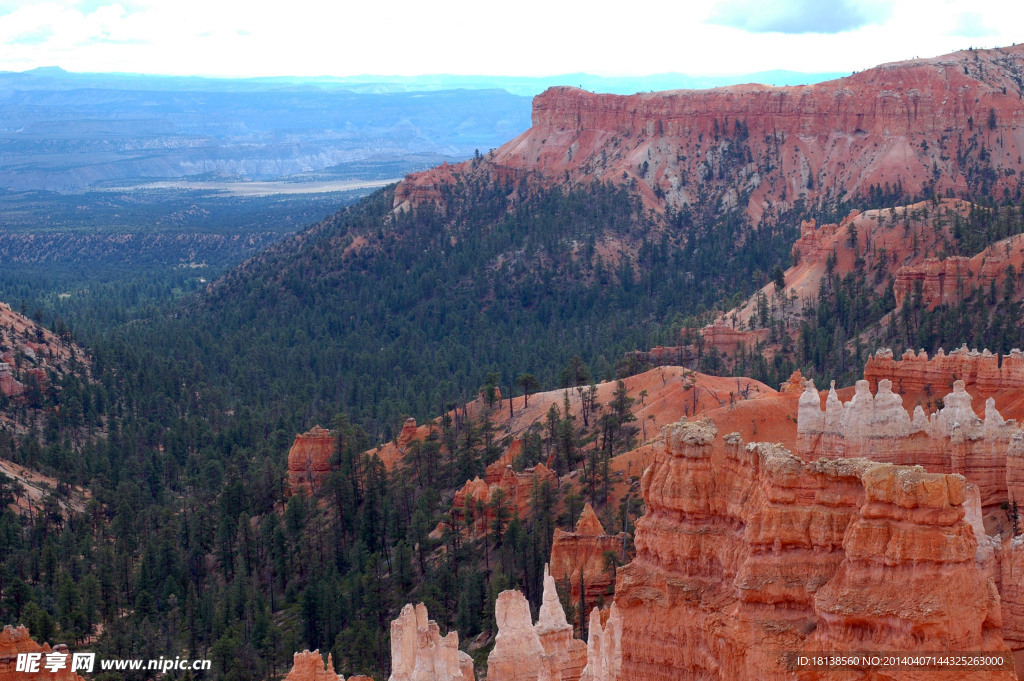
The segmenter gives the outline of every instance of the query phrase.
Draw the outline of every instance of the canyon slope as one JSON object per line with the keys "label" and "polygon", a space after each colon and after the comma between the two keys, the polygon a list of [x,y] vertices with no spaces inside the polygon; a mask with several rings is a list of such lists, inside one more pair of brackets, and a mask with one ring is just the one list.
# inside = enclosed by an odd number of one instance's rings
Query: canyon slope
{"label": "canyon slope", "polygon": [[534,99],[531,129],[481,159],[407,176],[395,193],[395,208],[442,202],[442,186],[483,176],[517,188],[521,182],[536,186],[602,180],[634,186],[650,207],[697,205],[742,207],[756,221],[768,212],[785,208],[797,201],[816,202],[893,193],[913,195],[982,193],[992,195],[1020,191],[1024,144],[1024,45],[988,50],[968,50],[932,58],[886,64],[843,78],[813,85],[789,87],[746,85],[703,90],[658,92],[624,96],[596,94],[568,87],[551,88]]}

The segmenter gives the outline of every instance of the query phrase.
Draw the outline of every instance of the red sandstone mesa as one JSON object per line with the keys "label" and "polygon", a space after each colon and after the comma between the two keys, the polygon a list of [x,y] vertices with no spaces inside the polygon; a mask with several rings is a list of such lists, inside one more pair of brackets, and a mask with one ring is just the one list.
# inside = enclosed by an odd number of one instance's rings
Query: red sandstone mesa
{"label": "red sandstone mesa", "polygon": [[1018,81],[1024,58],[1024,45],[991,50],[965,51],[934,58],[887,64],[833,81],[798,87],[745,85],[693,91],[674,91],[621,96],[596,94],[568,87],[551,88],[534,99],[532,128],[479,161],[445,166],[409,176],[395,190],[395,207],[402,209],[424,203],[442,203],[442,186],[455,184],[460,177],[488,178],[517,188],[521,180],[536,187],[598,179],[635,185],[649,206],[693,204],[709,194],[735,205],[739,192],[750,194],[748,211],[756,221],[768,205],[789,206],[794,200],[868,193],[869,186],[901,186],[904,192],[922,194],[927,186],[943,196],[948,188],[959,194],[970,188],[974,171],[983,168],[994,170],[992,194],[1015,188],[1021,167],[1020,157],[1024,151],[1024,110]]}

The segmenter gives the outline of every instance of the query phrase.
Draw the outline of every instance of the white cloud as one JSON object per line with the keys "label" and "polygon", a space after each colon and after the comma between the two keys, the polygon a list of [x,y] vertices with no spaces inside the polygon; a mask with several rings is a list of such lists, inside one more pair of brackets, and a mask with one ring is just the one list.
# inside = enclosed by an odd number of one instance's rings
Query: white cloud
{"label": "white cloud", "polygon": [[694,74],[741,73],[777,68],[806,71],[856,71],[881,62],[939,54],[969,46],[1008,44],[1020,38],[1011,32],[1023,23],[1024,12],[1018,2],[998,0],[981,5],[974,0],[878,0],[865,11],[850,4],[842,14],[801,15],[804,0],[790,0],[747,21],[723,21],[743,0],[633,3],[609,12],[596,12],[590,4],[533,0],[503,5],[460,0],[439,3],[399,0],[380,5],[349,0],[331,3],[309,0],[291,0],[285,3],[190,0],[59,1],[4,4],[0,2],[0,42],[0,69],[16,70],[54,64],[75,71],[114,71],[241,76],[453,73],[543,75],[581,71],[610,75],[676,71]]}

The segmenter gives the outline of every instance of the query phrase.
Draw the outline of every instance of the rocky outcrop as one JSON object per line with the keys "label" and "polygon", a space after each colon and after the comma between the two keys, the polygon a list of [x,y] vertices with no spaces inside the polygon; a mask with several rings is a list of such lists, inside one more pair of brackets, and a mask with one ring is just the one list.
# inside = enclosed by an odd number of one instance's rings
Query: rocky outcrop
{"label": "rocky outcrop", "polygon": [[533,625],[528,601],[520,591],[511,590],[500,593],[495,603],[495,612],[498,629],[494,648],[488,657],[487,681],[538,681],[545,666],[543,658],[545,653],[538,634]]}
{"label": "rocky outcrop", "polygon": [[1004,420],[996,409],[992,397],[985,402],[985,419],[977,417],[971,406],[972,399],[963,381],[954,381],[952,391],[943,398],[943,409],[927,416],[921,406],[916,407],[912,417],[903,406],[902,397],[892,391],[892,383],[888,378],[879,380],[877,394],[871,395],[869,380],[858,380],[854,397],[844,405],[838,398],[833,387],[829,390],[824,410],[820,405],[820,397],[811,380],[800,398],[797,421],[797,453],[805,460],[827,457],[864,457],[883,462],[920,465],[931,472],[960,474],[979,487],[983,506],[989,510],[1004,503],[1008,500],[1007,481],[1010,448],[1019,432],[1016,420]]}
{"label": "rocky outcrop", "polygon": [[308,649],[302,652],[293,654],[293,667],[283,681],[344,681],[344,678],[335,672],[331,654],[328,654],[326,665],[318,650],[311,652]]}
{"label": "rocky outcrop", "polygon": [[956,305],[980,286],[986,292],[994,282],[997,286],[1003,282],[1009,267],[1019,270],[1024,262],[1024,237],[1017,235],[992,244],[973,257],[953,256],[945,259],[929,258],[918,264],[907,264],[896,271],[894,281],[894,292],[898,306],[903,305],[905,299],[912,296],[917,298],[917,303],[928,309],[933,309],[939,305]]}
{"label": "rocky outcrop", "polygon": [[557,477],[554,472],[542,463],[519,472],[515,472],[509,461],[519,449],[511,448],[505,457],[487,467],[483,481],[478,477],[466,483],[454,496],[450,522],[460,525],[466,523],[466,513],[472,514],[471,528],[476,536],[482,536],[496,517],[498,497],[509,518],[516,512],[521,518],[528,515],[534,491],[541,485],[548,484],[553,487],[557,485]]}
{"label": "rocky outcrop", "polygon": [[615,603],[612,603],[607,620],[602,624],[600,611],[596,608],[591,611],[587,649],[587,664],[581,676],[581,681],[619,681],[621,675],[622,657],[621,639],[622,635],[622,622]]}
{"label": "rocky outcrop", "polygon": [[[667,431],[665,445],[643,475],[641,488],[648,510],[636,527],[636,559],[618,572],[615,602],[622,619],[622,678],[640,681],[794,679],[780,651],[845,650],[952,650],[1007,651],[1000,634],[1000,615],[995,583],[978,559],[978,543],[973,526],[965,520],[966,483],[962,476],[930,473],[918,466],[900,466],[861,459],[804,461],[777,445],[746,444],[735,434],[719,438],[713,422],[681,422]],[[872,672],[821,672],[801,671],[800,679],[955,678],[900,670],[892,677]],[[1011,681],[1012,671],[982,671],[978,679]]]}
{"label": "rocky outcrop", "polygon": [[0,362],[0,393],[9,397],[18,396],[24,392],[25,386],[14,378],[11,365],[5,362]]}
{"label": "rocky outcrop", "polygon": [[311,430],[303,434],[297,435],[288,455],[288,470],[289,492],[293,494],[301,492],[311,495],[319,491],[331,470],[331,462],[335,449],[335,439],[331,431],[315,425]]}
{"label": "rocky outcrop", "polygon": [[769,334],[767,329],[760,329],[753,331],[748,331],[734,328],[723,321],[719,320],[701,330],[704,341],[704,346],[706,353],[713,349],[724,355],[732,355],[741,350],[748,350],[752,348],[759,342],[766,340]]}
{"label": "rocky outcrop", "polygon": [[551,575],[558,584],[568,583],[571,590],[571,601],[574,606],[580,603],[580,586],[582,582],[585,593],[585,612],[597,604],[611,601],[615,579],[614,568],[609,569],[604,553],[611,551],[617,555],[621,553],[624,539],[623,534],[610,535],[606,533],[591,505],[587,503],[578,521],[575,532],[565,532],[559,528],[555,529],[552,546],[550,567]]}
{"label": "rocky outcrop", "polygon": [[587,645],[573,637],[573,626],[568,623],[557,592],[555,583],[545,567],[543,600],[536,625],[532,625],[529,605],[524,595],[516,590],[501,592],[495,604],[498,629],[494,648],[488,658],[488,681],[578,681],[587,661]]}
{"label": "rocky outcrop", "polygon": [[433,620],[429,620],[425,604],[415,606],[408,604],[403,608],[398,618],[391,623],[391,642],[392,672],[388,681],[475,681],[472,658],[458,649],[458,632],[452,631],[442,638],[438,625]]}
{"label": "rocky outcrop", "polygon": [[[0,634],[0,681],[24,681],[28,679],[47,679],[51,681],[85,681],[79,674],[71,672],[71,655],[66,646],[58,645],[51,648],[47,642],[40,645],[31,639],[28,629],[23,626],[14,627],[7,625]],[[38,653],[42,655],[40,662],[40,671],[33,674],[16,671],[17,657],[19,653]],[[47,654],[61,655],[59,669],[52,671],[46,668]],[[94,668],[98,672],[98,664]]]}
{"label": "rocky outcrop", "polygon": [[876,389],[880,380],[889,379],[895,390],[902,394],[909,392],[940,395],[951,389],[955,381],[960,380],[973,390],[986,394],[1001,390],[1024,389],[1024,353],[1015,348],[1008,354],[1000,356],[987,351],[968,350],[966,344],[946,354],[942,348],[932,358],[923,350],[918,353],[908,350],[899,359],[895,359],[890,349],[880,349],[868,359],[863,376]]}
{"label": "rocky outcrop", "polygon": [[1020,45],[992,50],[965,51],[938,57],[883,65],[837,80],[799,87],[740,86],[619,96],[596,94],[569,87],[552,88],[534,98],[531,129],[480,159],[408,176],[395,190],[395,209],[444,201],[445,187],[454,187],[460,179],[489,179],[515,192],[525,184],[543,186],[566,181],[580,183],[597,179],[632,185],[651,207],[694,205],[709,199],[735,205],[742,200],[755,222],[769,206],[785,206],[800,198],[811,202],[828,197],[843,198],[888,186],[909,194],[962,194],[972,189],[995,195],[1017,187],[1024,147],[1024,105],[1021,100],[1024,47]]}
{"label": "rocky outcrop", "polygon": [[537,623],[534,628],[544,651],[542,662],[545,677],[551,681],[578,681],[587,661],[587,645],[573,637],[574,628],[568,622],[557,592],[555,581],[549,572],[548,566],[545,567],[543,598]]}
{"label": "rocky outcrop", "polygon": [[944,259],[929,258],[919,265],[902,267],[898,270],[894,283],[894,290],[897,306],[901,306],[906,298],[912,295],[917,295],[924,306],[931,309],[941,304],[957,304],[969,291],[966,282],[974,277],[970,269],[970,258],[955,256]]}
{"label": "rocky outcrop", "polygon": [[403,450],[406,449],[416,436],[417,435],[418,427],[415,418],[409,417],[405,422],[397,440],[398,447]]}

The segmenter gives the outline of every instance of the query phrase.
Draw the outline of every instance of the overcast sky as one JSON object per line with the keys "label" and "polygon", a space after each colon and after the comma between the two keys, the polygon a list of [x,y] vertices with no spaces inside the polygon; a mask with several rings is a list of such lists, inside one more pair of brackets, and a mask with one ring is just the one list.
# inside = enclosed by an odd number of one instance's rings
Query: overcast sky
{"label": "overcast sky", "polygon": [[536,0],[497,3],[484,0],[386,0],[382,2],[339,0],[236,1],[206,0],[63,0],[35,2],[0,0],[0,70],[19,70],[56,65],[72,71],[123,72],[225,76],[415,74],[551,75],[579,72],[610,76],[678,72],[696,75],[747,73],[772,69],[820,72],[861,70],[883,62],[940,54],[968,47],[990,47],[1024,41],[1024,3],[1019,0],[781,0],[647,0],[609,4]]}

